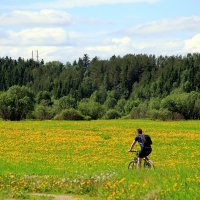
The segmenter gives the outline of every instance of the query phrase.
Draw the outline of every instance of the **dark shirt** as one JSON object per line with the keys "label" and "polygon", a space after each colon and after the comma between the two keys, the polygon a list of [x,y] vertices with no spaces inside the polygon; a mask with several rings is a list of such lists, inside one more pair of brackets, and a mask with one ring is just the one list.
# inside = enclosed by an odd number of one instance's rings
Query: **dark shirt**
{"label": "dark shirt", "polygon": [[137,141],[140,145],[141,148],[144,148],[144,135],[143,134],[139,134],[135,137],[135,141]]}

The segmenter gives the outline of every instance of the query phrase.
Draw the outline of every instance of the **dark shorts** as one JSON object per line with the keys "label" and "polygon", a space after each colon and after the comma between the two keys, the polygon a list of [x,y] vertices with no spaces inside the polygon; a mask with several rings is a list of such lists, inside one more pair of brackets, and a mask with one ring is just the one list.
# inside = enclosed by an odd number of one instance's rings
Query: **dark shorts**
{"label": "dark shorts", "polygon": [[139,153],[139,158],[143,158],[147,156],[151,153],[152,149],[151,147],[145,147],[144,149],[143,147]]}

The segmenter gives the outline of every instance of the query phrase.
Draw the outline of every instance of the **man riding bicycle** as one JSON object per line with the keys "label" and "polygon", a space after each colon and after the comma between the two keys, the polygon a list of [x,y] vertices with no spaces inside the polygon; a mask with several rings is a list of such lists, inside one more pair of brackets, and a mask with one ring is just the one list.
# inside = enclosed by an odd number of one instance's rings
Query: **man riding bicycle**
{"label": "man riding bicycle", "polygon": [[147,135],[142,134],[142,129],[137,129],[137,135],[134,140],[129,150],[130,153],[137,142],[140,144],[141,150],[140,150],[138,159],[137,166],[139,168],[141,168],[141,163],[142,159],[149,155],[150,154],[152,150],[151,146],[152,142],[150,137]]}

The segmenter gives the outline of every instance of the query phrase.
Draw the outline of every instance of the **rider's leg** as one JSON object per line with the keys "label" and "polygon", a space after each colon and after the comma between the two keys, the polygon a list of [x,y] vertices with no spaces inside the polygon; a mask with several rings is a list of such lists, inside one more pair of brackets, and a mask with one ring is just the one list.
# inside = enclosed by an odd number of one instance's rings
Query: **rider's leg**
{"label": "rider's leg", "polygon": [[138,157],[137,167],[140,168],[141,168],[141,163],[143,158]]}
{"label": "rider's leg", "polygon": [[143,147],[139,153],[137,164],[137,167],[140,168],[141,168],[141,164],[142,160],[145,156],[145,151],[143,150],[145,150]]}
{"label": "rider's leg", "polygon": [[147,157],[147,156],[143,159],[147,161],[150,159]]}

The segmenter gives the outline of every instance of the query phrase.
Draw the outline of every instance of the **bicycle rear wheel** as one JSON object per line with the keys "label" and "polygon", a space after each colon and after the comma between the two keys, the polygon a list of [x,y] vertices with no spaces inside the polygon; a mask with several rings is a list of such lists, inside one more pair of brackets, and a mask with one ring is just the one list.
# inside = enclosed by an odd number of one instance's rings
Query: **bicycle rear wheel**
{"label": "bicycle rear wheel", "polygon": [[155,168],[153,162],[154,161],[149,160],[147,161],[145,161],[144,164],[144,168],[154,169]]}
{"label": "bicycle rear wheel", "polygon": [[136,169],[137,165],[138,164],[134,161],[131,161],[128,165],[128,169]]}

